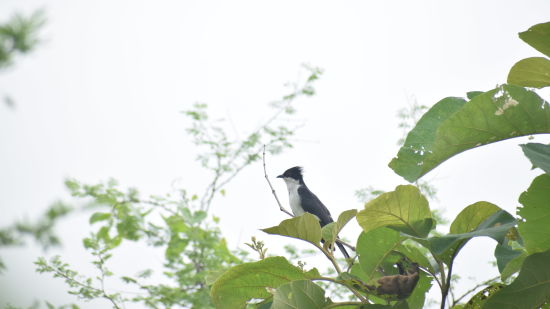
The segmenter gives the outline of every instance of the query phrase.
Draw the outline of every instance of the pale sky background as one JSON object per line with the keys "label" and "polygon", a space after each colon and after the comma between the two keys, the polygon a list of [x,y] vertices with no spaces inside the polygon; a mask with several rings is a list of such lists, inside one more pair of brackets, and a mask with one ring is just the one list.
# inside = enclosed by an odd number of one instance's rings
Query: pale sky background
{"label": "pale sky background", "polygon": [[[114,177],[125,187],[136,187],[145,193],[164,194],[176,183],[193,191],[209,179],[194,160],[197,151],[184,131],[189,122],[180,112],[196,102],[208,102],[213,118],[229,117],[241,137],[269,117],[268,103],[286,94],[283,83],[298,80],[301,62],[324,68],[325,73],[316,85],[317,96],[298,102],[297,119],[305,124],[295,139],[295,147],[282,155],[268,158],[269,173],[273,177],[295,164],[306,167],[306,183],[336,215],[346,209],[363,207],[354,196],[355,190],[371,185],[386,191],[406,182],[386,166],[398,150],[396,142],[401,135],[395,113],[416,98],[420,104],[431,105],[447,96],[465,96],[466,91],[491,89],[505,81],[509,68],[521,58],[541,55],[518,38],[516,33],[550,19],[550,0],[434,1],[80,1],[1,0],[0,21],[4,22],[15,12],[29,13],[43,7],[49,20],[40,35],[44,42],[30,55],[17,59],[15,67],[0,72],[0,96],[10,95],[17,105],[14,111],[0,104],[0,223],[3,227],[18,218],[34,218],[56,199],[68,197],[62,181],[68,176],[91,183]],[[533,170],[517,145],[529,141],[525,137],[471,150],[449,160],[426,176],[439,190],[437,207],[444,208],[446,218],[453,218],[464,207],[480,200],[492,202],[514,214],[518,196],[541,171]],[[57,228],[64,241],[64,248],[43,253],[37,249],[2,249],[1,255],[7,263],[8,272],[0,277],[0,304],[29,305],[33,299],[46,299],[58,305],[75,301],[61,281],[35,274],[32,263],[38,255],[62,254],[65,260],[78,268],[89,263],[90,257],[82,250],[81,239],[88,233],[87,216],[79,215],[66,220]],[[228,195],[215,201],[212,212],[221,218],[221,228],[231,248],[241,247],[253,235],[265,240],[275,254],[289,240],[263,234],[259,229],[275,225],[286,216],[279,212],[264,180],[260,163],[247,168],[227,189]],[[455,263],[465,288],[498,273],[487,265],[493,259],[494,241],[478,238],[467,245]],[[113,269],[140,269],[161,258],[153,254],[136,256],[131,253],[113,260]],[[343,231],[346,238],[355,240],[359,230],[355,222]],[[286,187],[272,178],[281,199],[287,204]],[[109,308],[107,301],[82,304],[84,308]],[[549,143],[548,135],[534,140]]]}

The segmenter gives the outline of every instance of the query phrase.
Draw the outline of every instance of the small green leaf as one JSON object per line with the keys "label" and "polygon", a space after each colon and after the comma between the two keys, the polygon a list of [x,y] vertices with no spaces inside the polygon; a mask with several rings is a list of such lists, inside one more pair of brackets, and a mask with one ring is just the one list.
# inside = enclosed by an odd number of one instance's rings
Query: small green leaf
{"label": "small green leaf", "polygon": [[400,246],[403,239],[398,231],[383,227],[361,233],[357,242],[357,253],[359,256],[359,263],[363,272],[366,276],[366,281],[370,281],[380,276],[381,275],[377,272],[384,262],[393,251]]}
{"label": "small green leaf", "polygon": [[440,237],[433,237],[429,239],[430,246],[433,253],[437,254],[445,263],[449,265],[460,249],[473,237],[488,236],[500,242],[502,242],[508,231],[515,226],[516,222],[513,216],[493,204],[486,202],[477,202],[465,208],[455,219],[451,225],[450,230],[450,234]]}
{"label": "small green leaf", "polygon": [[518,61],[510,70],[507,81],[510,84],[514,84],[520,86],[527,87],[542,88],[550,86],[550,60],[542,57],[531,57]]}
{"label": "small green leaf", "polygon": [[550,268],[548,264],[550,260],[550,250],[544,252],[532,254],[525,259],[518,276],[510,285],[503,288],[488,299],[483,308],[486,309],[504,309],[527,308],[537,308],[550,300]]}
{"label": "small green leaf", "polygon": [[[505,285],[500,283],[496,283],[491,285],[490,285],[476,293],[466,304],[461,307],[464,309],[477,309],[482,308],[482,307],[486,302],[489,297],[493,295],[505,286]],[[452,308],[454,309],[457,307],[456,306]]]}
{"label": "small green leaf", "polygon": [[544,54],[550,58],[550,22],[545,23],[541,23],[530,27],[527,31],[519,33],[519,37],[528,44],[540,52]]}
{"label": "small green leaf", "polygon": [[411,182],[415,181],[451,157],[466,150],[487,144],[520,136],[530,135],[538,133],[550,133],[550,105],[534,92],[518,86],[510,85],[503,85],[497,88],[475,96],[468,102],[458,98],[446,98],[434,105],[418,122],[414,129],[410,131],[404,144],[389,165],[395,172]]}
{"label": "small green leaf", "polygon": [[316,216],[309,213],[304,213],[303,215],[282,221],[278,226],[267,228],[261,230],[269,234],[273,234],[295,238],[304,240],[309,242],[315,245],[319,244],[321,240],[321,229],[319,221]]}
{"label": "small green leaf", "polygon": [[260,261],[251,263],[245,263],[234,267],[228,270],[217,279],[212,286],[211,293],[212,299],[215,305],[219,308],[242,308],[248,300],[255,298],[258,299],[264,299],[272,296],[266,288],[271,288],[275,289],[284,284],[293,281],[320,277],[319,273],[315,270],[308,272],[304,272],[299,268],[292,265],[283,257],[270,257]]}
{"label": "small green leaf", "polygon": [[283,285],[279,286],[274,295],[273,300],[272,309],[290,309],[303,308],[314,309],[318,308],[320,309],[330,303],[325,297],[325,291],[316,284],[309,280],[296,280]]}
{"label": "small green leaf", "polygon": [[519,208],[518,213],[523,219],[519,221],[518,226],[519,233],[523,239],[526,250],[530,253],[545,251],[550,248],[550,175],[546,174],[542,174],[534,179],[527,191],[521,194],[519,200],[523,207]]}
{"label": "small green leaf", "polygon": [[379,227],[389,227],[398,231],[417,237],[426,237],[430,231],[434,227],[435,221],[431,218],[431,214],[427,200],[415,186],[409,185],[403,185],[397,187],[395,191],[385,193],[370,201],[366,204],[364,209],[357,214],[357,220],[364,232],[368,232]]}
{"label": "small green leaf", "polygon": [[93,214],[92,215],[89,220],[89,223],[92,224],[96,222],[101,221],[107,220],[111,218],[112,214],[110,213],[97,212]]}
{"label": "small green leaf", "polygon": [[544,171],[550,176],[550,145],[548,145],[537,143],[529,143],[520,145],[524,153],[530,160],[534,167],[538,167]]}
{"label": "small green leaf", "polygon": [[343,228],[351,219],[355,217],[357,213],[357,209],[352,209],[343,212],[340,214],[337,221],[326,225],[322,229],[322,238],[326,241],[330,243],[334,243],[338,235]]}

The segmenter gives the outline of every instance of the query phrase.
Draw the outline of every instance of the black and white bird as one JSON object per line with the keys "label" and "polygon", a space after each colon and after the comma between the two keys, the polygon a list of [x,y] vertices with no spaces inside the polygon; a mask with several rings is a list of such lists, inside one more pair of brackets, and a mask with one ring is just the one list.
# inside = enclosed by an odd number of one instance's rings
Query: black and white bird
{"label": "black and white bird", "polygon": [[[334,221],[329,211],[326,207],[313,192],[311,192],[304,182],[302,172],[302,168],[298,166],[287,169],[282,175],[277,176],[277,178],[282,178],[286,183],[289,194],[289,201],[292,212],[295,216],[299,216],[307,212],[316,216],[319,220],[321,227]],[[346,259],[350,257],[343,245],[337,242],[337,245]]]}

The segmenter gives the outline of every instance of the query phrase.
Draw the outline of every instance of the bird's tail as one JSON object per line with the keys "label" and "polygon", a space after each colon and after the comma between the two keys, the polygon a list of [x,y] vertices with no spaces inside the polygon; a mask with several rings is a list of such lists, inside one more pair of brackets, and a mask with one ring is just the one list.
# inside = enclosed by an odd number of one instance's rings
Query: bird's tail
{"label": "bird's tail", "polygon": [[336,243],[336,244],[346,259],[349,259],[350,257],[350,256],[343,245],[341,243],[337,242]]}

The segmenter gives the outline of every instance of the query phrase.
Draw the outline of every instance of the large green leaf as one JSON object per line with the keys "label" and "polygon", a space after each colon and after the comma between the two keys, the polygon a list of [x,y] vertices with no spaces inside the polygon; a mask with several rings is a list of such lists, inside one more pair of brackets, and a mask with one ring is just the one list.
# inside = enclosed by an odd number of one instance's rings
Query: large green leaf
{"label": "large green leaf", "polygon": [[426,237],[430,231],[434,226],[435,222],[432,218],[428,203],[426,199],[416,187],[411,185],[402,185],[397,187],[395,191],[385,193],[370,201],[366,204],[364,209],[357,214],[357,220],[364,232],[368,232],[379,227],[388,227],[416,237]]}
{"label": "large green leaf", "polygon": [[437,254],[446,264],[450,264],[460,249],[473,237],[488,236],[496,240],[501,243],[509,230],[515,226],[516,221],[512,215],[493,204],[486,202],[477,202],[465,208],[455,219],[451,225],[450,230],[450,234],[440,237],[433,237],[429,239],[430,247],[433,253]]}
{"label": "large green leaf", "polygon": [[[497,266],[503,280],[505,280],[503,273],[507,268],[508,264],[509,264],[524,253],[526,251],[519,249],[514,249],[509,245],[504,243],[502,244],[497,244],[494,254],[497,261]],[[513,271],[510,268],[506,271]],[[515,270],[519,272],[519,267]]]}
{"label": "large green leaf", "polygon": [[523,239],[526,250],[530,253],[545,251],[550,248],[550,175],[544,174],[535,178],[527,191],[521,194],[519,200],[523,207],[519,208],[518,213],[523,219],[518,224],[518,230]]}
{"label": "large green leaf", "polygon": [[510,285],[503,288],[488,299],[483,308],[486,309],[505,309],[528,308],[537,308],[546,302],[550,300],[550,268],[548,264],[550,260],[550,250],[540,253],[536,253],[527,257],[524,262],[517,278]]}
{"label": "large green leaf", "polygon": [[550,60],[542,57],[533,57],[519,60],[510,70],[507,81],[508,83],[518,85],[518,86],[540,88],[550,86]]}
{"label": "large green leaf", "polygon": [[399,151],[397,157],[392,160],[389,165],[395,172],[411,182],[415,181],[449,158],[463,151],[483,145],[515,137],[540,133],[550,133],[550,105],[535,93],[522,87],[511,85],[502,85],[497,88],[475,96],[466,103],[463,99],[451,98],[446,98],[436,104],[422,117],[413,130],[410,131],[404,144]]}
{"label": "large green leaf", "polygon": [[363,272],[366,276],[366,281],[371,281],[371,280],[379,277],[378,270],[382,265],[388,256],[398,247],[399,247],[403,239],[398,231],[382,227],[369,231],[368,233],[362,232],[357,242],[357,253],[359,256],[359,263]]}
{"label": "large green leaf", "polygon": [[543,23],[532,26],[527,31],[519,33],[519,37],[524,41],[536,49],[540,52],[550,57],[550,22],[546,22],[548,23]]}
{"label": "large green leaf", "polygon": [[319,221],[316,216],[309,213],[304,213],[303,215],[282,221],[278,226],[267,228],[261,230],[269,234],[275,234],[295,238],[304,240],[309,242],[315,245],[319,244],[321,240],[321,229]]}
{"label": "large green leaf", "polygon": [[520,145],[524,153],[530,160],[534,167],[538,167],[544,171],[550,176],[550,145],[548,145],[537,143],[529,143]]}
{"label": "large green leaf", "polygon": [[410,296],[406,300],[409,308],[414,309],[420,309],[424,308],[425,298],[426,300],[426,294],[430,289],[432,285],[432,280],[433,280],[431,276],[427,276],[424,272],[420,272],[419,280],[416,285],[416,286]]}
{"label": "large green leaf", "polygon": [[228,270],[217,279],[212,286],[211,294],[214,304],[219,308],[242,308],[247,301],[254,298],[259,299],[270,297],[271,295],[266,288],[277,288],[282,285],[291,281],[308,279],[321,276],[315,269],[308,272],[304,272],[299,268],[292,265],[283,257],[270,257],[257,262],[241,264]]}
{"label": "large green leaf", "polygon": [[288,309],[311,308],[311,309],[322,308],[331,302],[325,298],[325,292],[321,287],[309,280],[299,280],[297,281],[293,281],[280,286],[276,291],[273,298],[273,303],[271,309]]}
{"label": "large green leaf", "polygon": [[351,219],[355,217],[357,213],[357,209],[352,209],[343,212],[340,214],[337,221],[326,225],[322,229],[322,236],[324,240],[330,243],[333,243],[342,229]]}

